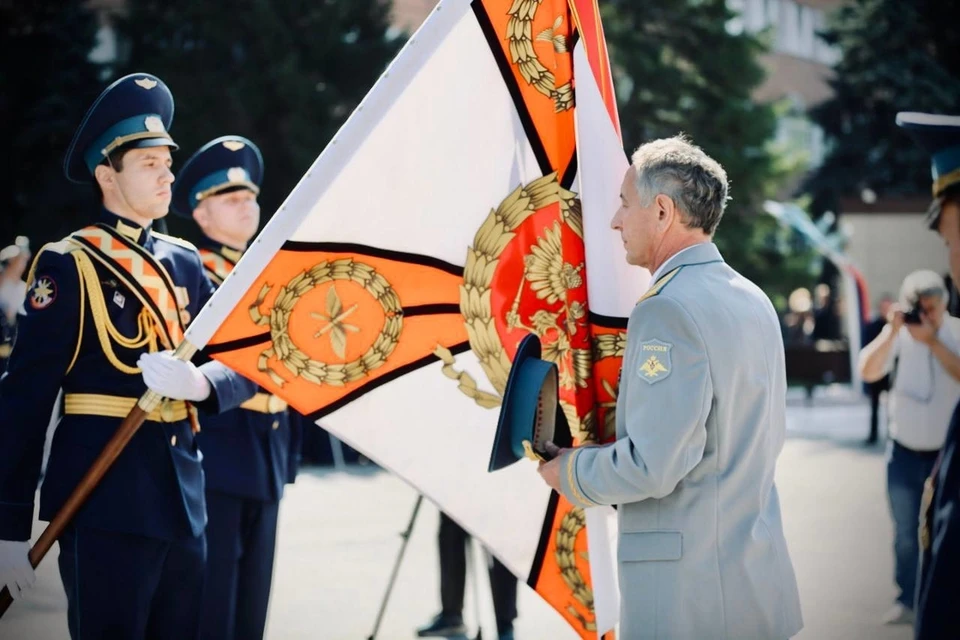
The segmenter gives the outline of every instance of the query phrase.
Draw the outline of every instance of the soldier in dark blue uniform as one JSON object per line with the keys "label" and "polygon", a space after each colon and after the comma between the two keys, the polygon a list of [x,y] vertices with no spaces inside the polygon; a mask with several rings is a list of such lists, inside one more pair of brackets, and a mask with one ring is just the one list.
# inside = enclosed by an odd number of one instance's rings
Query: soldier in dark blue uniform
{"label": "soldier in dark blue uniform", "polygon": [[174,359],[168,352],[182,340],[184,328],[213,294],[213,286],[203,274],[200,256],[190,243],[154,232],[151,223],[167,214],[171,196],[171,150],[177,147],[168,133],[174,110],[172,95],[160,79],[141,72],[120,79],[107,88],[88,111],[65,157],[65,176],[74,182],[96,181],[104,204],[98,222],[40,250],[30,273],[26,305],[6,375],[0,382],[0,579],[16,597],[34,578],[26,557],[46,428],[60,388],[64,391],[63,416],[56,430],[40,497],[40,519],[51,520],[147,387],[166,398],[136,433],[60,539],[59,567],[68,602],[68,626],[73,639],[195,638],[198,634],[206,550],[204,476],[196,440],[197,416],[232,409],[253,395],[257,386],[216,362],[197,365]]}
{"label": "soldier in dark blue uniform", "polygon": [[[204,612],[201,637],[226,640],[263,638],[272,578],[279,503],[286,483],[294,481],[299,457],[299,431],[291,428],[286,402],[262,389],[239,408],[205,420],[199,439],[206,478],[208,560],[202,605]],[[199,248],[208,277],[219,285],[230,273],[259,227],[260,211],[257,199],[263,173],[261,152],[250,140],[237,136],[223,136],[206,144],[184,164],[174,184],[172,207],[175,213],[194,219],[205,234]]]}
{"label": "soldier in dark blue uniform", "polygon": [[[921,563],[916,605],[915,636],[918,640],[960,638],[960,617],[956,610],[957,595],[960,591],[960,404],[953,414],[946,439],[925,487],[920,516],[919,539],[921,551]],[[938,232],[948,247],[951,276],[954,282],[960,282],[960,116],[942,116],[918,113],[899,113],[896,122],[932,155],[933,189],[934,201],[930,208],[929,222],[931,229]]]}

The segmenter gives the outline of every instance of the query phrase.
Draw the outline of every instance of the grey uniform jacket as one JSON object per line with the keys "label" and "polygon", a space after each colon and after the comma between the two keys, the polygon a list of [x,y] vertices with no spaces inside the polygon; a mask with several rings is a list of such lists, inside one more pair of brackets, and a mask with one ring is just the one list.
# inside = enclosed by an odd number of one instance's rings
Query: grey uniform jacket
{"label": "grey uniform jacket", "polygon": [[798,590],[782,527],[779,500],[774,481],[775,463],[784,443],[786,378],[782,340],[775,309],[761,290],[727,265],[713,243],[692,247],[667,261],[662,275],[631,313],[617,401],[617,441],[608,445],[576,449],[561,459],[561,491],[575,506],[618,505],[619,540],[618,566],[621,595],[621,637],[627,640],[652,638],[685,640],[789,638],[802,628]]}

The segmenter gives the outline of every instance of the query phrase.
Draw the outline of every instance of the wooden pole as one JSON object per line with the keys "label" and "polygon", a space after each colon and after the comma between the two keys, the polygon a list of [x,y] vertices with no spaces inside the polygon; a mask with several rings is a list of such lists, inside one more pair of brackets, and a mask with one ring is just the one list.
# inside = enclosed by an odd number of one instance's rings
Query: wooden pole
{"label": "wooden pole", "polygon": [[[161,402],[163,398],[149,389],[138,401],[71,494],[51,521],[31,549],[28,555],[31,565],[36,568],[57,539],[61,536],[76,514],[150,414]],[[193,345],[183,341],[174,353],[175,357],[185,361],[190,359],[197,350]],[[7,588],[3,587],[0,593],[0,618],[14,601]]]}

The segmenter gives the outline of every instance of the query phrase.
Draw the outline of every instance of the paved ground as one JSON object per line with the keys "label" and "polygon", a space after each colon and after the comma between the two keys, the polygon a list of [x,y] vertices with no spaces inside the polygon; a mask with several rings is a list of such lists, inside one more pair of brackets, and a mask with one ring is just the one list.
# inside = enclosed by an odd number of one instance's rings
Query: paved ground
{"label": "paved ground", "polygon": [[[790,400],[790,437],[779,462],[778,477],[788,542],[798,577],[806,626],[800,640],[909,639],[909,628],[884,628],[876,622],[896,595],[892,582],[892,532],[885,501],[883,448],[863,446],[868,408],[843,396],[825,394],[808,407],[798,397]],[[269,640],[307,639],[362,640],[369,637],[416,495],[398,479],[368,467],[353,467],[341,472],[327,468],[306,470],[284,499],[273,596],[267,634]],[[437,511],[425,501],[417,521],[377,638],[388,640],[413,638],[412,629],[432,616],[438,607],[436,545]],[[66,638],[65,603],[57,574],[55,549],[40,567],[38,585],[0,621],[0,638],[39,640]],[[527,589],[521,591],[516,636],[522,640],[575,638],[559,617]],[[494,638],[488,586],[484,578],[480,591],[483,638]],[[475,629],[473,589],[469,586],[466,615]]]}

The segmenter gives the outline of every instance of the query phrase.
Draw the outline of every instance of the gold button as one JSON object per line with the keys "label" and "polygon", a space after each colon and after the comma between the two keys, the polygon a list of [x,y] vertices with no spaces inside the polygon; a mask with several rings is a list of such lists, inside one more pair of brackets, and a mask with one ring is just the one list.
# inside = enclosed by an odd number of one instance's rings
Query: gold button
{"label": "gold button", "polygon": [[279,420],[274,420],[272,424],[272,428],[273,430],[277,430],[279,427]]}
{"label": "gold button", "polygon": [[177,438],[176,435],[173,435],[170,440],[170,444],[175,447],[177,442]]}

